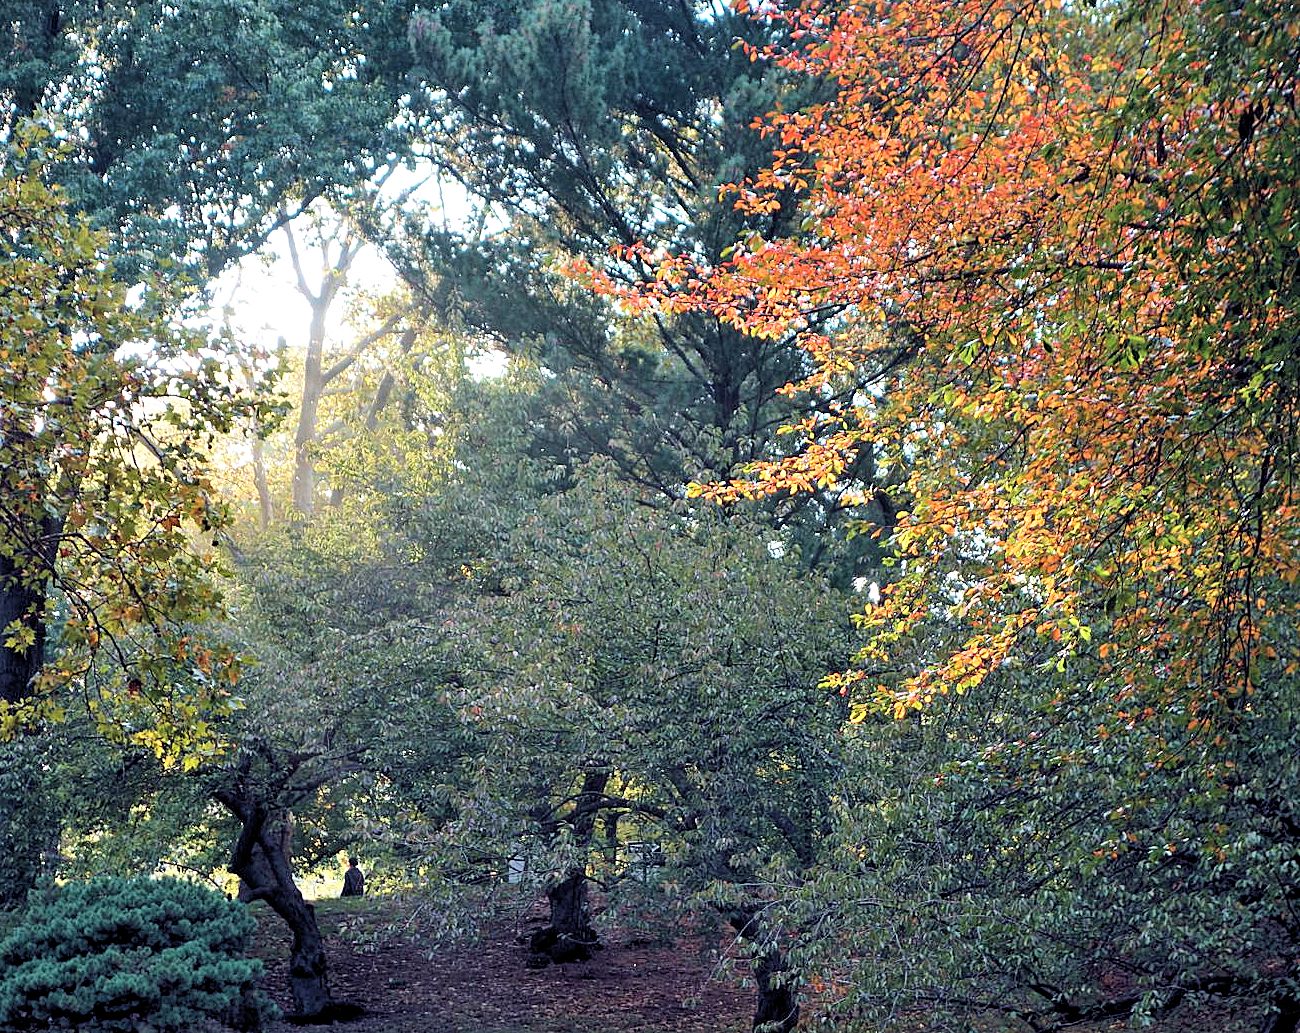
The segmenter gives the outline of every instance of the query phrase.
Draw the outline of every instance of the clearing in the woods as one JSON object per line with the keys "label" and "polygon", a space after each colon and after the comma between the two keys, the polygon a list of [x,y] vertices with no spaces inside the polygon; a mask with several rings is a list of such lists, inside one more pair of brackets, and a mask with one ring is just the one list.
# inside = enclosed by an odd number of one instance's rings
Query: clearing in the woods
{"label": "clearing in the woods", "polygon": [[[338,999],[362,1005],[365,1014],[339,1028],[356,1033],[728,1033],[750,1029],[751,995],[733,976],[719,968],[719,942],[706,937],[670,944],[652,943],[615,931],[593,961],[583,964],[528,968],[527,920],[494,922],[478,939],[435,948],[403,934],[400,907],[377,896],[360,900],[322,900],[315,905],[328,942],[332,990]],[[267,964],[266,989],[286,1013],[290,1010],[286,988],[287,930],[268,910],[254,904],[259,920],[257,951]],[[297,1027],[282,1019],[272,1024],[269,1033],[284,1033]]]}

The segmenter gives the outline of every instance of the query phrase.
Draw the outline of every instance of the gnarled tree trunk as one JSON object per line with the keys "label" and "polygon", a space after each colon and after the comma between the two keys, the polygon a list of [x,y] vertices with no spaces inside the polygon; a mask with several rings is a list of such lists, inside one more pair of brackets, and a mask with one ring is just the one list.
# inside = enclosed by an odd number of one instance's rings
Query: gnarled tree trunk
{"label": "gnarled tree trunk", "polygon": [[287,923],[292,935],[289,978],[290,988],[297,1019],[325,1021],[339,1016],[340,1008],[333,1000],[328,985],[326,952],[313,907],[304,900],[294,881],[291,866],[284,847],[283,815],[273,815],[247,791],[221,789],[213,795],[241,821],[241,830],[232,855],[231,868],[248,888],[250,898],[264,900]]}
{"label": "gnarled tree trunk", "polygon": [[[599,939],[592,925],[588,896],[588,883],[585,865],[581,863],[568,869],[546,892],[551,911],[549,924],[533,934],[530,943],[534,963],[586,961],[599,946]],[[574,807],[565,820],[580,855],[584,857],[591,845],[597,817],[601,810],[604,792],[610,777],[609,770],[589,769],[584,775],[582,786],[574,801]]]}
{"label": "gnarled tree trunk", "polygon": [[1261,1033],[1295,1033],[1300,1026],[1300,999],[1291,994],[1283,994],[1271,1001],[1271,1010],[1259,1027]]}
{"label": "gnarled tree trunk", "polygon": [[779,945],[764,935],[756,910],[747,909],[734,912],[728,916],[728,922],[742,940],[754,946],[756,952],[752,964],[757,990],[753,1029],[765,1033],[791,1033],[797,1026],[800,1013],[797,982],[790,977],[788,963]]}

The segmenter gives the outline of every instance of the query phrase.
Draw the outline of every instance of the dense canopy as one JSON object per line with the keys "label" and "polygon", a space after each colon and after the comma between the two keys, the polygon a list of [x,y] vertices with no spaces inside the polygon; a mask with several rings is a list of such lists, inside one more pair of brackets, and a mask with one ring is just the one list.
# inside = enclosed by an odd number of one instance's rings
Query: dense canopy
{"label": "dense canopy", "polygon": [[[331,945],[308,898],[360,852],[368,899],[429,954],[536,907],[519,964],[577,966],[632,936],[716,945],[751,979],[755,1029],[1061,1030],[1112,1023],[1293,1033],[1300,1025],[1300,768],[1300,524],[1296,523],[1300,259],[1300,10],[1286,0],[1060,3],[1049,0],[735,0],[734,4],[567,0],[511,3],[0,3],[0,750],[1,907],[20,910],[29,888],[132,868],[208,879],[288,926],[290,1006],[306,1021],[356,1017],[330,986]],[[113,1015],[113,987],[158,998],[108,950],[77,998],[86,1014]],[[216,1023],[262,1022],[244,961],[220,962],[236,973]],[[128,927],[164,888],[146,881],[95,886]],[[243,280],[280,277],[286,264],[283,307],[240,314]],[[58,900],[53,889],[28,904],[25,929]],[[223,269],[223,310],[204,311]]]}

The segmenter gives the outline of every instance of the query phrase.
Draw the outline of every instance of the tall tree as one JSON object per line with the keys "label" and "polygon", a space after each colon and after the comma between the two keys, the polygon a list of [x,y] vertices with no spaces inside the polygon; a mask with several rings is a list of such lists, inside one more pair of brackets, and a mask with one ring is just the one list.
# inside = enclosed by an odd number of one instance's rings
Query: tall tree
{"label": "tall tree", "polygon": [[[206,667],[213,675],[195,700],[176,696],[171,720],[203,702],[216,703],[222,694],[221,661],[205,652],[192,653],[184,624],[213,612],[218,598],[206,575],[217,561],[212,548],[194,547],[193,532],[211,533],[224,519],[204,474],[205,445],[255,402],[239,396],[205,338],[181,327],[168,311],[166,294],[156,291],[133,305],[103,254],[105,239],[68,214],[61,192],[48,186],[38,145],[24,143],[7,155],[0,195],[6,222],[0,261],[0,302],[5,319],[1,349],[6,386],[0,442],[5,489],[0,609],[5,638],[0,650],[0,697],[7,703],[5,732],[14,731],[18,705],[40,698],[44,689],[95,670],[84,659],[97,651],[111,651],[119,666],[109,681],[89,685],[92,700],[108,700],[118,691],[168,710],[168,664]],[[68,659],[56,667],[44,666],[53,625]]]}
{"label": "tall tree", "polygon": [[[417,505],[440,484],[447,466],[437,439],[450,401],[466,376],[456,340],[418,323],[411,307],[384,298],[395,314],[341,355],[325,360],[322,319],[313,319],[317,408],[305,417],[313,442],[336,446],[309,453],[309,471],[318,462],[330,469],[331,487],[347,504],[320,508],[313,519],[237,530],[229,635],[242,654],[256,658],[243,683],[244,706],[219,724],[228,751],[196,776],[237,825],[228,859],[248,898],[266,900],[291,933],[290,985],[297,1014],[320,1021],[345,1016],[353,1006],[335,999],[329,986],[327,954],[313,908],[297,888],[289,840],[308,832],[326,848],[354,845],[371,829],[437,797],[471,738],[442,698],[443,681],[450,678],[441,635],[430,632],[427,615],[443,607],[454,581],[425,577],[428,562],[464,563],[425,542],[418,547],[396,530],[384,496],[398,472]],[[315,298],[327,302],[341,275],[336,251],[325,250],[324,289]],[[289,430],[270,440],[285,452],[287,469],[302,469]],[[433,823],[447,818],[436,801],[422,808]],[[280,483],[287,496],[292,487],[287,474]],[[391,340],[400,319],[404,332]]]}
{"label": "tall tree", "polygon": [[57,689],[75,683],[91,716],[107,734],[148,746],[169,759],[192,763],[213,745],[202,733],[201,716],[225,709],[235,677],[231,654],[196,642],[189,627],[219,610],[219,596],[210,576],[218,562],[212,535],[225,518],[206,477],[205,452],[213,437],[257,406],[229,383],[219,356],[203,337],[185,328],[165,291],[150,291],[134,304],[104,255],[106,240],[69,214],[63,193],[47,184],[48,157],[38,136],[24,131],[0,166],[0,360],[5,388],[0,418],[0,697],[0,737],[12,737],[37,719],[62,714]]}
{"label": "tall tree", "polygon": [[[466,376],[465,360],[471,349],[467,336],[451,328],[457,322],[453,298],[436,312],[400,285],[384,284],[385,270],[367,261],[367,243],[348,216],[322,203],[281,228],[289,273],[284,288],[296,288],[304,318],[297,331],[279,337],[273,349],[245,346],[241,369],[250,377],[277,365],[288,430],[252,427],[247,430],[261,433],[249,442],[231,442],[225,464],[227,475],[252,467],[258,529],[267,532],[278,514],[309,521],[322,505],[341,506],[351,492],[373,493],[402,470],[411,485],[437,467],[438,441],[456,383]],[[239,326],[235,311],[247,281],[242,268],[223,310],[222,335],[233,342],[267,332]],[[228,490],[242,502],[249,503],[245,489],[232,481]],[[359,259],[363,268],[353,275]]]}
{"label": "tall tree", "polygon": [[326,0],[305,5],[269,0],[227,0],[183,7],[151,0],[44,0],[36,4],[10,0],[0,5],[0,135],[9,136],[22,119],[38,117],[56,126],[71,148],[58,172],[76,206],[114,232],[113,249],[134,269],[183,264],[206,278],[240,255],[254,251],[283,219],[283,207],[299,208],[323,192],[360,182],[402,146],[395,125],[410,55],[404,32],[412,4],[399,0],[371,0],[358,4]]}
{"label": "tall tree", "polygon": [[1293,184],[1298,127],[1288,74],[1298,58],[1296,41],[1260,10],[1243,22],[1230,7],[1170,8],[1148,44],[1143,5],[1089,15],[1043,8],[938,6],[916,0],[882,20],[872,4],[814,4],[780,13],[812,42],[780,59],[795,71],[838,80],[836,101],[769,121],[787,144],[783,157],[740,193],[740,206],[758,212],[784,203],[787,189],[803,189],[808,232],[782,241],[742,244],[728,267],[697,289],[676,290],[696,265],[691,255],[669,264],[652,292],[674,308],[713,311],[761,334],[805,325],[807,312],[829,304],[852,304],[852,332],[803,335],[820,368],[802,386],[818,391],[850,369],[892,371],[899,348],[910,348],[910,363],[885,395],[866,393],[835,419],[805,424],[806,450],[751,481],[709,491],[723,496],[802,488],[844,475],[863,439],[897,438],[914,457],[911,511],[894,540],[908,566],[867,623],[880,642],[929,620],[926,599],[964,562],[950,614],[969,635],[905,674],[887,691],[902,709],[976,683],[1028,638],[1055,641],[1061,659],[1096,642],[1086,622],[1101,607],[1114,674],[1149,669],[1175,641],[1186,649],[1169,674],[1206,705],[1249,689],[1264,637],[1290,620],[1286,597],[1260,600],[1260,577],[1296,578],[1295,470],[1297,411]]}
{"label": "tall tree", "polygon": [[1194,1012],[1240,1021],[1242,1029],[1294,1030],[1299,1012],[1294,993],[1297,954],[1295,805],[1283,787],[1295,779],[1296,687],[1273,661],[1234,730],[1207,751],[1198,722],[1173,700],[1163,710],[1121,709],[1090,680],[1096,661],[1077,660],[1064,673],[1007,667],[959,698],[945,701],[904,722],[876,717],[853,729],[834,808],[836,829],[804,887],[786,897],[780,920],[801,931],[801,962],[824,989],[822,1003],[843,1018],[886,1024],[891,1016],[908,1015],[908,1028],[955,1030],[994,1021],[1043,1032],[1127,1019],[1180,1029]]}
{"label": "tall tree", "polygon": [[[317,210],[307,221],[311,242],[321,264],[316,285],[309,280],[308,264],[299,250],[298,233],[290,221],[283,228],[298,291],[311,309],[307,339],[302,361],[302,390],[296,405],[293,444],[292,506],[301,517],[311,518],[316,508],[317,484],[315,456],[322,430],[320,419],[322,397],[328,389],[372,347],[401,328],[403,313],[389,313],[374,330],[364,335],[339,355],[327,357],[327,319],[348,282],[350,269],[366,243],[347,222]],[[417,332],[411,327],[403,339],[403,352],[409,352]]]}
{"label": "tall tree", "polygon": [[[429,157],[465,193],[476,216],[462,230],[419,213],[399,236],[400,263],[414,282],[457,287],[467,323],[512,353],[525,355],[546,367],[549,418],[533,435],[556,458],[608,455],[627,478],[666,499],[678,498],[690,478],[728,476],[746,462],[779,452],[778,429],[800,409],[835,404],[832,398],[781,399],[775,388],[807,371],[806,358],[783,335],[749,336],[711,314],[635,318],[577,288],[567,277],[574,263],[608,262],[612,249],[620,255],[611,275],[634,281],[649,270],[653,254],[662,249],[687,251],[704,264],[717,263],[738,235],[774,236],[790,228],[793,207],[748,214],[718,200],[718,187],[771,159],[769,144],[746,128],[751,120],[778,103],[817,89],[770,64],[752,63],[735,44],[738,37],[765,42],[775,30],[739,16],[723,3],[530,0],[524,4],[451,2],[413,16],[410,33],[424,90],[416,99],[429,133]],[[777,520],[816,531],[837,522],[841,499],[830,491],[777,508]],[[817,564],[832,538],[812,535],[804,558]],[[869,476],[870,454],[863,453],[863,476]]]}
{"label": "tall tree", "polygon": [[[1286,785],[1296,698],[1297,526],[1295,519],[1297,403],[1296,69],[1300,56],[1290,5],[1120,4],[1090,10],[1052,5],[893,3],[843,2],[751,6],[756,18],[783,20],[802,41],[796,49],[753,54],[837,85],[835,99],[799,112],[775,112],[764,127],[784,144],[777,162],[738,189],[739,206],[757,214],[802,197],[804,232],[776,241],[742,241],[724,268],[704,269],[690,253],[668,261],[641,294],[673,311],[708,311],[759,334],[798,330],[818,370],[800,388],[830,390],[846,375],[875,375],[879,386],[830,419],[806,422],[801,452],[700,494],[726,499],[806,488],[845,476],[864,441],[891,441],[908,462],[910,503],[891,539],[900,559],[893,582],[861,617],[868,645],[843,682],[863,720],[875,709],[919,722],[929,753],[901,792],[869,756],[873,786],[854,807],[846,840],[881,833],[886,852],[845,868],[860,889],[924,874],[860,899],[903,908],[935,938],[993,913],[1034,918],[1043,938],[1031,947],[995,922],[985,943],[910,983],[940,989],[947,1007],[987,977],[1026,996],[1001,1002],[1044,1028],[1092,1017],[1160,1011],[1200,994],[1255,995],[1273,1029],[1295,1030],[1293,885],[1259,883],[1295,850]],[[989,712],[957,700],[952,725],[936,696],[973,693],[1007,702]],[[826,306],[848,306],[835,332],[817,332],[808,317]],[[1107,993],[1106,948],[1137,989]],[[1243,966],[1219,966],[1218,944],[1245,942]],[[1011,857],[1027,861],[1025,881],[998,875]],[[934,833],[918,840],[912,823],[933,813]],[[964,1001],[973,1010],[1000,1004],[981,990]]]}

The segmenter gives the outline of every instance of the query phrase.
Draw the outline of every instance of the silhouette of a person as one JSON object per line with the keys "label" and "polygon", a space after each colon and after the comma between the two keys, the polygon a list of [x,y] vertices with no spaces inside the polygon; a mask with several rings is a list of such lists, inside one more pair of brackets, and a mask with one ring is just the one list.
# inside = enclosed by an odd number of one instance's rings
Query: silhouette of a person
{"label": "silhouette of a person", "polygon": [[365,887],[364,876],[358,866],[358,858],[352,857],[348,861],[349,866],[345,874],[341,897],[358,897],[364,895]]}

